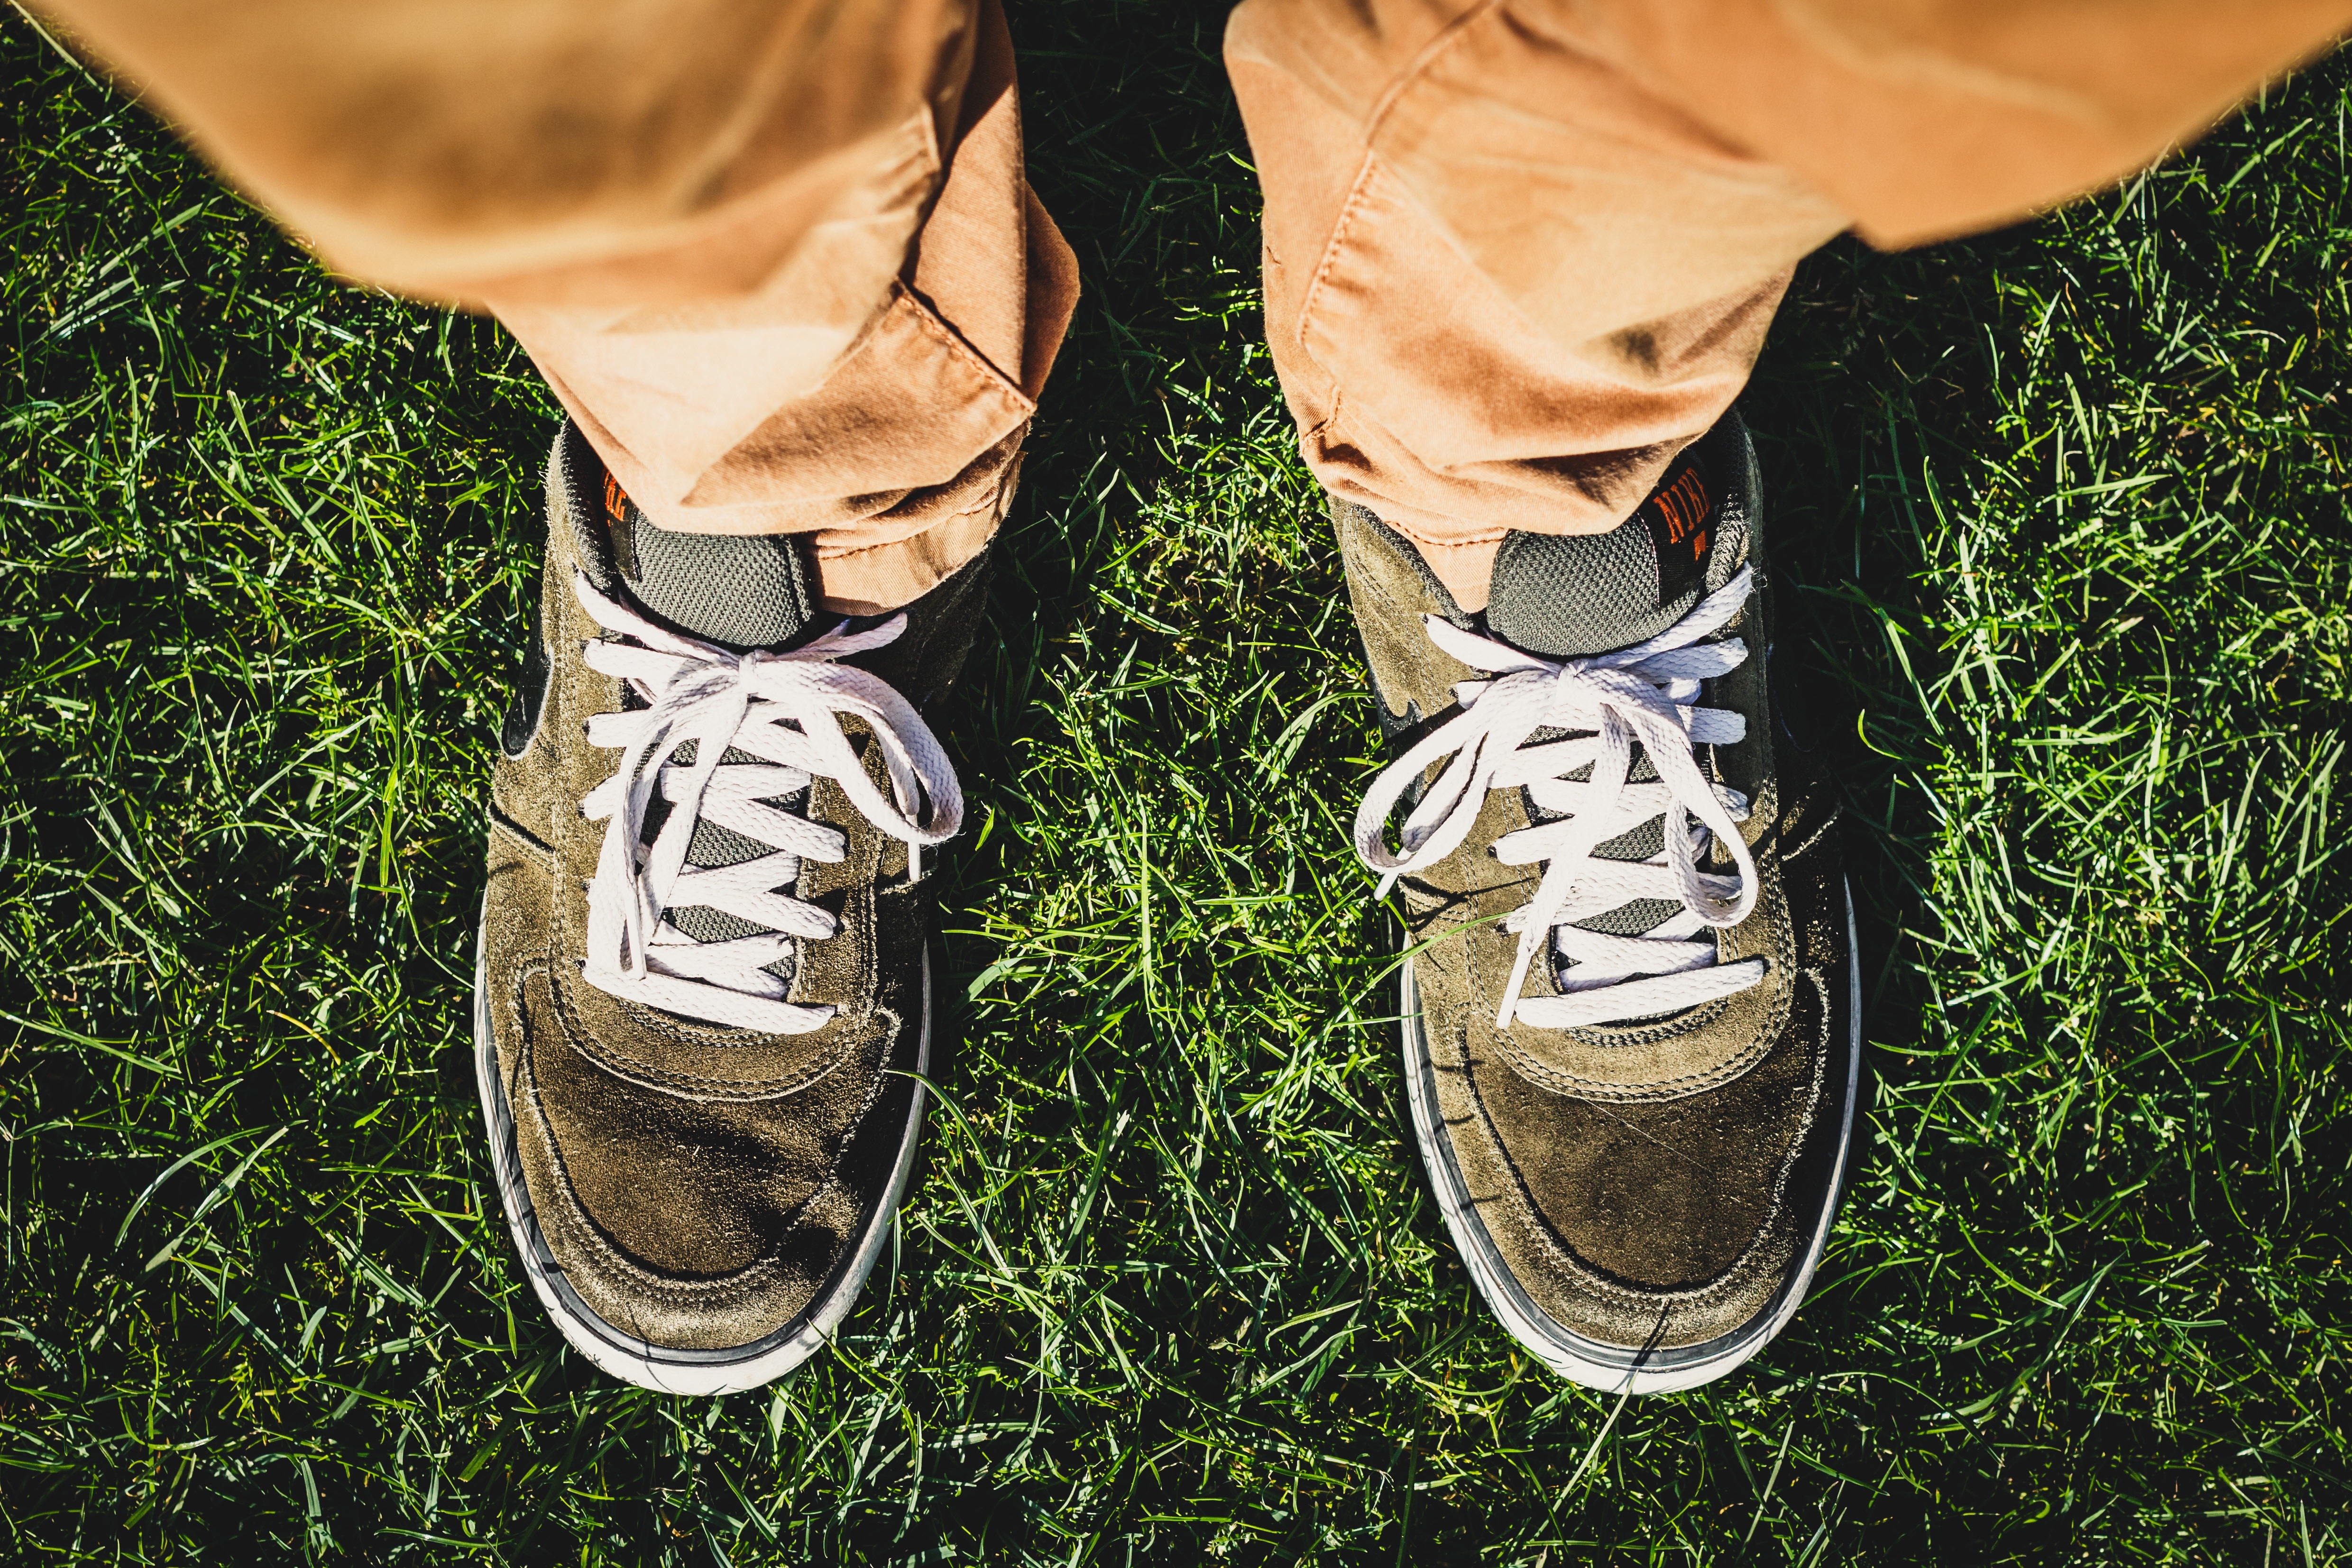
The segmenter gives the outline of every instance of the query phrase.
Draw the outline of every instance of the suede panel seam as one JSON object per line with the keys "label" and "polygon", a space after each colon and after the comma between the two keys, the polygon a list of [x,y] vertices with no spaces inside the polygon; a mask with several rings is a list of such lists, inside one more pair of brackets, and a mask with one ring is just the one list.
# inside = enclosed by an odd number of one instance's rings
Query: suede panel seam
{"label": "suede panel seam", "polygon": [[[1484,1030],[1488,1041],[1518,1075],[1546,1091],[1594,1103],[1641,1103],[1684,1097],[1730,1083],[1750,1071],[1769,1054],[1790,1017],[1794,981],[1776,985],[1774,1003],[1749,1046],[1706,1071],[1659,1078],[1631,1087],[1590,1078],[1548,1063],[1517,1040],[1516,1025],[1509,1030]],[[1684,1039],[1718,1019],[1731,1007],[1728,1000],[1706,1004],[1694,1017],[1606,1037],[1585,1028],[1557,1031],[1589,1046],[1610,1051],[1633,1050]],[[1772,937],[1774,966],[1780,975],[1795,974],[1793,925],[1776,863],[1764,880],[1765,919]],[[1720,962],[1735,962],[1741,956],[1732,931],[1720,935]],[[1466,923],[1456,930],[1467,936]]]}
{"label": "suede panel seam", "polygon": [[[1698,1017],[1622,1032],[1606,1032],[1590,1026],[1562,1030],[1586,1044],[1613,1050],[1664,1043],[1696,1032],[1732,1009],[1731,998],[1707,1004]],[[1768,974],[1765,983],[1775,987],[1775,1000],[1758,1034],[1760,1044],[1707,1071],[1657,1081],[1660,1085],[1682,1083],[1710,1087],[1737,1078],[1769,1051],[1769,1043],[1787,1020],[1793,986]],[[1777,856],[1769,866],[1759,867],[1760,893],[1772,948],[1768,960],[1784,975],[1794,966],[1793,924]],[[1742,952],[1737,926],[1718,932],[1718,963],[1727,965],[1756,955]]]}
{"label": "suede panel seam", "polygon": [[553,847],[541,841],[499,809],[494,802],[487,813],[493,834],[501,833],[513,840],[534,855],[548,862],[547,868],[551,871],[558,853]]}
{"label": "suede panel seam", "polygon": [[[571,1000],[569,988],[560,984],[551,970],[548,982],[568,1043],[583,1057],[616,1079],[654,1091],[674,1091],[690,1095],[706,1089],[719,1092],[709,1097],[737,1101],[757,1101],[783,1098],[801,1092],[837,1072],[858,1054],[863,1041],[845,1037],[833,1052],[814,1060],[799,1075],[763,1079],[731,1078],[659,1068],[624,1059],[598,1044]],[[705,1049],[755,1050],[754,1045],[743,1044]],[[648,1010],[625,1002],[625,1010],[635,1015]]]}
{"label": "suede panel seam", "polygon": [[1828,986],[1818,970],[1807,968],[1800,977],[1811,981],[1822,1000],[1822,1040],[1815,1051],[1811,1099],[1804,1118],[1797,1125],[1777,1166],[1769,1205],[1749,1245],[1709,1283],[1684,1290],[1645,1291],[1619,1282],[1580,1258],[1537,1207],[1515,1159],[1496,1131],[1473,1075],[1465,1067],[1460,1075],[1478,1118],[1480,1130],[1511,1178],[1509,1212],[1512,1219],[1538,1249],[1585,1289],[1618,1306],[1652,1310],[1663,1304],[1703,1306],[1746,1288],[1762,1272],[1758,1260],[1769,1248],[1788,1241],[1780,1234],[1788,1213],[1786,1187],[1819,1119],[1825,1063],[1835,1018]]}
{"label": "suede panel seam", "polygon": [[[535,1206],[543,1218],[554,1220],[567,1240],[631,1288],[658,1301],[671,1298],[682,1305],[706,1306],[713,1297],[723,1297],[731,1303],[748,1302],[782,1270],[782,1261],[772,1250],[735,1274],[707,1281],[684,1280],[654,1272],[620,1249],[580,1203],[562,1151],[543,1105],[536,1078],[536,1045],[521,1001],[521,988],[533,973],[552,975],[542,967],[528,967],[518,974],[513,1001],[518,1016],[524,1019],[522,1075],[526,1095],[539,1136],[558,1180],[552,1208],[534,1192]],[[842,1190],[837,1175],[826,1176],[791,1213],[794,1216],[809,1212],[822,1198]]]}

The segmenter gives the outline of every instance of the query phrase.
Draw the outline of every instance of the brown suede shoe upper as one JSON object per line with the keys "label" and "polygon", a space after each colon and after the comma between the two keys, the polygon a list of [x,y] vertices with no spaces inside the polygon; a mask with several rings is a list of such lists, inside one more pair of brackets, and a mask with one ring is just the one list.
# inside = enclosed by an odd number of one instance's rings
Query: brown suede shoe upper
{"label": "brown suede shoe upper", "polygon": [[[550,462],[549,541],[538,624],[547,683],[534,712],[526,691],[493,774],[488,880],[482,925],[482,1005],[513,1120],[515,1147],[547,1249],[581,1301],[607,1323],[655,1346],[718,1351],[754,1343],[792,1325],[845,1265],[889,1187],[908,1132],[927,1021],[925,889],[909,881],[907,848],[864,820],[832,779],[815,779],[800,813],[846,835],[845,861],[805,859],[792,894],[839,916],[837,936],[797,942],[788,1000],[838,1009],[814,1033],[771,1034],[698,1022],[611,995],[583,979],[587,897],[604,830],[582,816],[580,800],[613,772],[615,753],[586,743],[586,719],[623,709],[622,682],[584,664],[581,645],[604,634],[573,596],[574,568],[609,594],[616,578],[602,517],[584,504],[602,468],[569,428]],[[898,642],[854,660],[919,702],[950,683],[977,622],[984,565],[974,562],[914,606]],[[878,747],[866,746],[867,773],[887,790]]]}
{"label": "brown suede shoe upper", "polygon": [[[1845,1095],[1851,1021],[1844,893],[1831,829],[1836,811],[1823,788],[1779,766],[1764,670],[1769,595],[1760,588],[1724,633],[1745,638],[1752,653],[1730,674],[1708,683],[1702,703],[1748,716],[1746,740],[1699,749],[1702,768],[1753,801],[1743,829],[1761,881],[1751,914],[1716,936],[1722,963],[1760,955],[1768,965],[1760,985],[1665,1019],[1553,1030],[1494,1022],[1518,939],[1502,922],[1533,895],[1541,868],[1501,864],[1486,847],[1531,821],[1523,790],[1491,790],[1463,848],[1424,873],[1402,879],[1418,1001],[1444,1136],[1468,1199],[1502,1263],[1536,1308],[1570,1333],[1611,1347],[1696,1346],[1740,1330],[1774,1302],[1805,1259],[1823,1216]],[[1341,502],[1332,507],[1367,656],[1391,736],[1412,737],[1457,712],[1451,687],[1480,676],[1431,643],[1423,615],[1470,624],[1407,543],[1364,509]],[[1520,995],[1554,994],[1552,965],[1536,962]],[[1704,870],[1723,873],[1732,862],[1718,844]],[[1729,578],[1737,559],[1719,563],[1709,588]]]}

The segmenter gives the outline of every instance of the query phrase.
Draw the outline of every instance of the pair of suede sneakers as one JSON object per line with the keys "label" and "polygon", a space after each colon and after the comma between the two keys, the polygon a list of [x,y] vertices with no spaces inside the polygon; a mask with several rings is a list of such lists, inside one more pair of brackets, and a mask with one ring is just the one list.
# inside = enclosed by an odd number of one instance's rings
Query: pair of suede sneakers
{"label": "pair of suede sneakers", "polygon": [[[1330,506],[1391,758],[1361,803],[1356,847],[1406,916],[1399,1001],[1406,1101],[1438,1208],[1488,1306],[1524,1346],[1566,1378],[1610,1391],[1669,1392],[1723,1376],[1790,1322],[1820,1260],[1845,1181],[1862,1092],[1854,936],[1830,792],[1781,723],[1768,677],[1772,627],[1753,446],[1735,413],[1685,453],[1631,520],[1599,537],[1507,537],[1483,614],[1463,613],[1408,540],[1359,505]],[[958,779],[926,721],[958,675],[983,613],[986,554],[897,614],[843,620],[814,613],[803,558],[792,539],[692,537],[650,528],[570,427],[551,458],[543,588],[496,767],[476,992],[477,1071],[497,1180],[528,1277],[571,1344],[610,1375],[668,1393],[714,1396],[760,1386],[816,1353],[846,1316],[885,1244],[915,1161],[930,1062],[935,968],[925,869],[963,814]]]}

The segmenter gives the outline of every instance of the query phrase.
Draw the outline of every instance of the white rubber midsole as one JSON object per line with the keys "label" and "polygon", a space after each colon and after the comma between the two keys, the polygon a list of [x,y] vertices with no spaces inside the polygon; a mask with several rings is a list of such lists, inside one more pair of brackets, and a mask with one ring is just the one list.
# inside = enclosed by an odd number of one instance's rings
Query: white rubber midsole
{"label": "white rubber midsole", "polygon": [[1801,1268],[1769,1312],[1723,1340],[1721,1346],[1692,1358],[1669,1351],[1673,1364],[1656,1364],[1651,1354],[1588,1341],[1553,1322],[1532,1302],[1502,1266],[1446,1142],[1441,1139],[1434,1075],[1422,1019],[1412,963],[1406,960],[1401,980],[1404,1068],[1414,1129],[1433,1192],[1459,1256],[1492,1311],[1521,1344],[1558,1374],[1579,1385],[1612,1393],[1666,1393],[1687,1389],[1723,1376],[1757,1354],[1793,1319],[1808,1291],[1837,1213],[1850,1153],[1861,1086],[1858,946],[1850,889],[1845,890],[1849,985],[1849,1057],[1839,1143],[1826,1202]]}
{"label": "white rubber midsole", "polygon": [[760,1342],[727,1352],[693,1352],[656,1346],[612,1325],[588,1307],[565,1279],[540,1228],[516,1152],[512,1113],[500,1080],[496,1043],[489,1025],[482,953],[478,933],[474,1014],[477,1076],[499,1193],[520,1252],[535,1292],[571,1345],[600,1370],[622,1381],[664,1393],[688,1396],[719,1396],[757,1388],[792,1371],[826,1343],[856,1302],[889,1236],[912,1169],[923,1118],[929,1049],[930,966],[928,947],[923,957],[921,1001],[922,1020],[908,1118],[888,1187],[860,1237],[856,1251],[830,1288],[795,1321]]}

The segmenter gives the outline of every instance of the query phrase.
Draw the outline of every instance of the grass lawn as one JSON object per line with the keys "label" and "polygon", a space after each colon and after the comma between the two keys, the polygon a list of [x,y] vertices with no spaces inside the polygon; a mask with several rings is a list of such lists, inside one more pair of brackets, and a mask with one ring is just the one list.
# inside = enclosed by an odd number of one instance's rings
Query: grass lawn
{"label": "grass lawn", "polygon": [[945,727],[974,806],[941,883],[955,1044],[899,1236],[835,1353],[775,1389],[693,1403],[615,1385],[569,1355],[521,1278],[488,1181],[467,1051],[486,759],[535,572],[552,402],[495,327],[335,286],[121,99],[6,13],[0,401],[0,1140],[7,1165],[0,1337],[0,1524],[9,1563],[2156,1563],[2315,1565],[2350,1560],[2346,1198],[2352,1006],[2346,743],[2352,706],[2351,56],[2316,68],[2160,172],[2064,214],[1970,243],[1888,257],[1843,241],[1805,265],[1744,406],[1763,444],[1785,612],[1851,805],[1875,1094],[1866,1160],[1810,1306],[1763,1357],[1700,1393],[1620,1404],[1533,1366],[1481,1311],[1420,1177],[1401,1099],[1387,925],[1343,833],[1377,749],[1336,554],[1256,340],[1255,186],[1214,50],[1223,4],[1034,0],[1020,12],[1037,183],[1080,252],[1088,293],[1039,425],[981,654]]}

